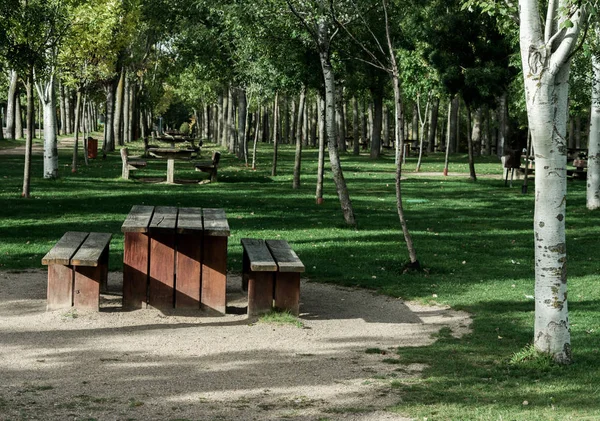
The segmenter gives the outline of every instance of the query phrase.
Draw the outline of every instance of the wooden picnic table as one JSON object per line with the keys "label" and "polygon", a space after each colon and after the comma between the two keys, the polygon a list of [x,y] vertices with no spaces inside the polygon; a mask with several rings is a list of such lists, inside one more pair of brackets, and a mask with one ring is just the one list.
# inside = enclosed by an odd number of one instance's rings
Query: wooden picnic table
{"label": "wooden picnic table", "polygon": [[177,308],[195,308],[215,311],[224,315],[226,307],[226,277],[227,243],[230,230],[224,209],[204,208],[133,206],[122,226],[125,236],[123,282],[123,309],[139,309],[148,306],[162,309]]}
{"label": "wooden picnic table", "polygon": [[187,149],[173,148],[149,148],[148,153],[152,156],[156,158],[163,159],[167,159],[167,183],[172,184],[174,183],[174,179],[175,159],[191,159],[197,150],[188,148]]}

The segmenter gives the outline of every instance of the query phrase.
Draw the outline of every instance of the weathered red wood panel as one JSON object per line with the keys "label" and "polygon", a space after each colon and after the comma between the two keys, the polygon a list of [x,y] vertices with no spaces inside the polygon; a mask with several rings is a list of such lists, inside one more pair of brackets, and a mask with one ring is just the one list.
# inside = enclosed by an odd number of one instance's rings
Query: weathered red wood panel
{"label": "weathered red wood panel", "polygon": [[219,313],[224,314],[226,310],[226,281],[227,259],[227,247],[228,237],[224,236],[212,236],[205,233],[203,243],[202,277],[201,300],[201,308],[208,310],[213,310]]}
{"label": "weathered red wood panel", "polygon": [[123,308],[127,310],[146,308],[147,294],[149,270],[149,249],[150,243],[148,234],[138,232],[125,232],[124,264],[123,271]]}
{"label": "weathered red wood panel", "polygon": [[78,267],[74,267],[74,273],[73,306],[81,309],[98,311],[99,309],[100,284],[102,279],[103,271],[102,267],[80,266]]}
{"label": "weathered red wood panel", "polygon": [[200,305],[201,273],[202,241],[202,232],[196,234],[178,234],[177,241],[176,281],[176,289],[175,304],[176,308],[194,308],[199,309]]}
{"label": "weathered red wood panel", "polygon": [[172,309],[174,304],[175,278],[175,229],[170,232],[163,230],[159,232],[151,232],[150,249],[150,262],[148,298],[148,304],[159,309]]}
{"label": "weathered red wood panel", "polygon": [[250,272],[248,282],[248,316],[252,317],[267,313],[272,309],[273,303],[274,272]]}
{"label": "weathered red wood panel", "polygon": [[47,310],[54,310],[67,308],[71,308],[73,298],[73,272],[72,267],[58,264],[48,264],[48,278],[47,301]]}
{"label": "weathered red wood panel", "polygon": [[300,273],[284,272],[277,272],[275,276],[275,288],[274,299],[275,301],[274,305],[276,309],[288,311],[294,315],[298,316],[299,312],[300,284]]}

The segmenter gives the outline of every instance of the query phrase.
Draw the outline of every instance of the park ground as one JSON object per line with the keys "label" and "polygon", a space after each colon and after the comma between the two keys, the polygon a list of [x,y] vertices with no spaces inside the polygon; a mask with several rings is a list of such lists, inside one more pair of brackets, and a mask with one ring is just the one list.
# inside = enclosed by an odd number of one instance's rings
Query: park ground
{"label": "park ground", "polygon": [[[217,183],[197,185],[204,175],[194,172],[191,165],[177,164],[177,185],[164,185],[165,162],[153,162],[129,181],[121,180],[118,150],[71,173],[68,140],[62,140],[66,148],[60,150],[60,177],[56,180],[41,180],[41,155],[34,155],[31,199],[20,198],[23,164],[19,141],[8,141],[0,155],[3,182],[0,191],[0,307],[2,322],[2,371],[9,375],[0,388],[0,415],[6,419],[80,419],[236,419],[286,419],[335,420],[339,419],[524,420],[600,419],[598,379],[600,342],[597,243],[599,227],[596,214],[585,209],[585,182],[569,182],[567,237],[569,260],[569,306],[575,364],[562,368],[529,352],[533,326],[533,182],[525,195],[519,184],[505,188],[498,159],[494,157],[478,157],[479,182],[470,182],[464,155],[451,156],[451,177],[442,177],[442,155],[426,156],[422,171],[428,176],[414,174],[415,157],[406,159],[403,187],[406,215],[424,271],[416,273],[402,271],[407,258],[395,209],[393,156],[385,155],[377,162],[365,156],[343,156],[343,165],[358,221],[357,229],[345,228],[331,178],[327,173],[324,205],[314,205],[316,150],[308,148],[304,153],[302,187],[292,191],[293,147],[282,146],[277,176],[271,176],[271,145],[260,145],[255,172],[225,152]],[[235,312],[217,320],[196,315],[166,314],[152,310],[126,313],[118,309],[118,291],[123,249],[120,227],[132,204],[221,207],[227,211],[232,232],[228,256],[232,301],[241,300],[236,280],[241,268],[240,237],[287,238],[307,267],[299,323],[251,322]],[[103,297],[103,311],[94,314],[44,311],[45,275],[39,260],[68,229],[112,232],[111,263],[113,293]],[[134,153],[142,149],[137,141],[129,146]],[[217,146],[206,144],[204,158]]]}

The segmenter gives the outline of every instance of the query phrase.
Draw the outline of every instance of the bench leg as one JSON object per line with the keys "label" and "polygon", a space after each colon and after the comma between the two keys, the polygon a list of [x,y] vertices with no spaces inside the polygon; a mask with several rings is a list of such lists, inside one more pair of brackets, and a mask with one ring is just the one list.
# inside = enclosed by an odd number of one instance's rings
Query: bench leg
{"label": "bench leg", "polygon": [[48,269],[47,311],[62,309],[71,309],[73,302],[73,267],[57,264],[49,264]]}
{"label": "bench leg", "polygon": [[216,182],[217,180],[217,169],[215,166],[210,173],[210,181],[212,182]]}
{"label": "bench leg", "polygon": [[273,296],[274,274],[273,272],[258,272],[250,271],[248,274],[248,317],[252,317],[267,313],[273,308]]}
{"label": "bench leg", "polygon": [[150,253],[152,257],[150,260],[150,273],[148,295],[148,304],[159,309],[172,309],[174,304],[175,278],[175,233],[162,234],[152,234],[150,242]]}
{"label": "bench leg", "polygon": [[202,236],[181,234],[177,236],[176,281],[175,308],[190,308],[199,309],[200,305],[201,271],[202,241]]}
{"label": "bench leg", "polygon": [[207,310],[212,310],[222,314],[226,313],[226,281],[227,259],[227,237],[213,236],[205,235],[203,241],[202,275],[201,298],[201,308]]}
{"label": "bench leg", "polygon": [[81,266],[73,268],[75,273],[74,278],[73,305],[74,307],[82,309],[99,311],[99,306],[100,286],[104,270],[102,266],[94,267]]}
{"label": "bench leg", "polygon": [[149,267],[149,248],[150,244],[148,235],[144,233],[126,232],[125,235],[124,256],[123,279],[123,308],[129,310],[146,308]]}
{"label": "bench leg", "polygon": [[275,279],[275,291],[274,296],[275,302],[274,306],[279,310],[289,311],[292,315],[299,316],[300,282],[300,273],[286,272],[277,272]]}

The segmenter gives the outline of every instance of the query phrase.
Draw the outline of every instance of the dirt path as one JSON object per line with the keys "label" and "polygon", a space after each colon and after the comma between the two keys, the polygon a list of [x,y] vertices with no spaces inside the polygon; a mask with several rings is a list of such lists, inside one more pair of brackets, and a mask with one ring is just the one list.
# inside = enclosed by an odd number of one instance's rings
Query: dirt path
{"label": "dirt path", "polygon": [[[45,311],[46,271],[0,272],[0,374],[0,419],[79,420],[280,420],[407,420],[384,409],[401,401],[391,382],[418,377],[424,367],[393,362],[396,347],[431,345],[433,333],[448,325],[457,336],[468,332],[470,321],[468,315],[443,308],[421,306],[360,290],[303,282],[301,302],[301,326],[270,324],[252,321],[242,314],[245,298],[239,287],[239,277],[232,276],[228,281],[229,314],[222,317],[210,317],[193,313],[166,314],[153,309],[123,312],[120,307],[121,273],[110,273],[110,294],[102,295],[102,312]],[[365,353],[368,348],[378,348],[385,353]]]}

